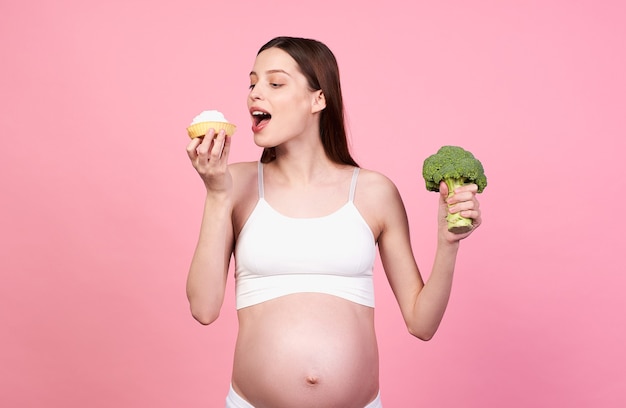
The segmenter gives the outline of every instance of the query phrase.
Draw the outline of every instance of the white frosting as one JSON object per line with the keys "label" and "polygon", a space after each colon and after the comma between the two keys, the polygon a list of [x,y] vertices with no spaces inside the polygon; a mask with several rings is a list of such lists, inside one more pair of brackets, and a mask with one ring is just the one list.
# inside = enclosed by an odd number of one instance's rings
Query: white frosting
{"label": "white frosting", "polygon": [[228,123],[227,119],[226,119],[222,113],[216,110],[208,110],[202,112],[195,117],[192,122],[191,125],[202,122],[221,122]]}

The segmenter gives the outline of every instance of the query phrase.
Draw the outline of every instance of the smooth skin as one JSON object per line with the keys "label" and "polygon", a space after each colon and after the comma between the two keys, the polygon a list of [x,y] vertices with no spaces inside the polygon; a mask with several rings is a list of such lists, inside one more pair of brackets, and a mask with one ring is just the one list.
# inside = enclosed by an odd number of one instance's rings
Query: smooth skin
{"label": "smooth skin", "polygon": [[[315,293],[297,293],[238,310],[239,330],[235,351],[232,384],[236,392],[256,407],[321,407],[362,408],[376,397],[379,388],[377,343],[374,327],[374,309],[330,295]],[[297,218],[323,217],[339,209],[347,200],[353,167],[332,162],[326,156],[319,137],[319,114],[326,106],[324,92],[311,90],[295,61],[285,51],[271,47],[257,55],[250,77],[251,88],[248,100],[255,143],[260,147],[276,147],[276,160],[264,165],[265,199],[277,211],[286,216]],[[458,188],[450,199],[444,182],[440,187],[436,253],[428,283],[424,283],[413,255],[406,210],[396,187],[390,179],[378,172],[360,169],[354,204],[369,226],[377,244],[385,272],[409,332],[421,340],[430,340],[439,327],[450,295],[459,243],[481,225],[481,214],[474,184]],[[223,133],[210,130],[204,138],[193,139],[187,147],[188,156],[204,183],[207,193],[198,242],[188,275],[187,290],[192,315],[202,324],[210,324],[218,317],[224,296],[229,264],[237,238],[258,200],[257,162],[228,164],[232,140]],[[447,211],[473,219],[474,230],[460,236],[447,231]],[[271,121],[260,125],[251,113],[259,110],[271,114]]]}

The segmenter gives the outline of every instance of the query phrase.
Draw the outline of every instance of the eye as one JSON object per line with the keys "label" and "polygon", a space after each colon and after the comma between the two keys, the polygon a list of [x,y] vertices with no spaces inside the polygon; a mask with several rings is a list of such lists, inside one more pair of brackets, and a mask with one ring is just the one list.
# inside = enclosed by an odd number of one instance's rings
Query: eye
{"label": "eye", "polygon": [[270,83],[270,86],[273,88],[278,88],[282,86],[282,84],[274,83]]}
{"label": "eye", "polygon": [[250,91],[251,90],[255,87],[255,84],[250,84],[249,87]]}

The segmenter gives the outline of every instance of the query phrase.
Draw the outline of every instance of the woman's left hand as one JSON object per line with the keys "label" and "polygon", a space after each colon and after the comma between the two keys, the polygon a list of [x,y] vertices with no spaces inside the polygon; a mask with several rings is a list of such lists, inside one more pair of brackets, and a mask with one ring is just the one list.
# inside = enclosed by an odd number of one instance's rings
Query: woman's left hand
{"label": "woman's left hand", "polygon": [[[439,209],[438,214],[439,236],[447,242],[452,243],[457,242],[467,237],[477,228],[481,225],[482,220],[479,201],[476,196],[478,188],[476,184],[469,184],[459,187],[455,190],[454,194],[448,197],[448,187],[446,183],[442,181],[440,184]],[[458,234],[448,231],[447,217],[448,213],[460,213],[461,216],[472,219],[472,229],[466,233]]]}

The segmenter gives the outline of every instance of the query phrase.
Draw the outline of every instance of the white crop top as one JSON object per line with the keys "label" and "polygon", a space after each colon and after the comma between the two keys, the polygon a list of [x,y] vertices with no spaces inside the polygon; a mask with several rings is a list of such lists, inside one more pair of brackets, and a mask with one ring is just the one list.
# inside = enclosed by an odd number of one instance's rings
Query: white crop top
{"label": "white crop top", "polygon": [[359,168],[354,169],[348,200],[341,208],[326,216],[310,218],[296,218],[285,216],[273,209],[264,199],[263,176],[263,165],[259,161],[258,178],[259,200],[241,231],[235,246],[236,308],[240,309],[283,296],[296,293],[311,292],[330,294],[370,307],[374,307],[373,268],[375,257],[376,243],[370,228],[353,203]]}

